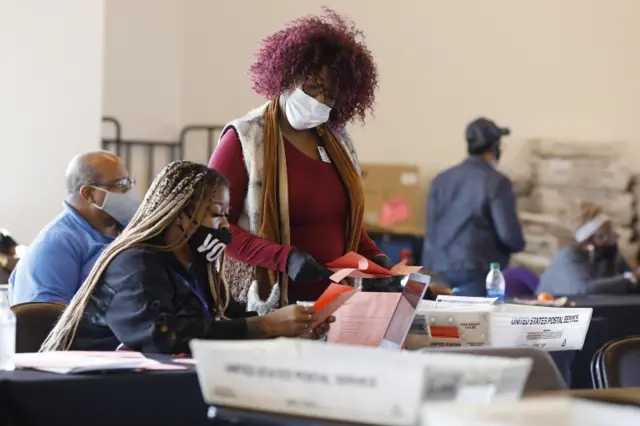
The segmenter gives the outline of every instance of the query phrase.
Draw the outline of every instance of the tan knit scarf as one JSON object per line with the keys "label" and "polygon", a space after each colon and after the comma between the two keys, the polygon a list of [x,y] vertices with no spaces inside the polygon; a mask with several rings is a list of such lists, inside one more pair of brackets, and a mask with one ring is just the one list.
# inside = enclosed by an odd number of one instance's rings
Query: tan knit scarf
{"label": "tan knit scarf", "polygon": [[[261,221],[259,227],[259,236],[266,240],[285,245],[289,245],[289,224],[288,191],[285,152],[279,125],[280,107],[278,100],[269,103],[264,115],[264,169],[261,213]],[[363,220],[364,198],[361,179],[357,170],[343,145],[324,124],[316,129],[331,160],[348,194],[349,208],[347,218],[345,253],[357,250]],[[258,267],[255,272],[258,284],[260,297],[264,300],[268,297],[270,290],[276,283],[280,283],[281,295],[280,306],[287,306],[288,275]]]}

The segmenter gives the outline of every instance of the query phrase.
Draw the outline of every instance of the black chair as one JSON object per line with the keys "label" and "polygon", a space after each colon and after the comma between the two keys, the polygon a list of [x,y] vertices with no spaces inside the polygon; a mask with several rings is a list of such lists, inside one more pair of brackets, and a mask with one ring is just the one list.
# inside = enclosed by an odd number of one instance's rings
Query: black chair
{"label": "black chair", "polygon": [[31,352],[38,352],[42,344],[55,325],[67,306],[61,303],[54,303],[34,302],[32,303],[25,303],[16,305],[11,308],[16,316],[16,352],[20,353]]}
{"label": "black chair", "polygon": [[604,350],[610,345],[617,341],[615,340],[606,343],[597,350],[594,354],[590,363],[590,369],[593,389],[603,389],[604,387],[602,379],[602,355]]}
{"label": "black chair", "polygon": [[593,389],[600,389],[599,373],[596,367],[598,362],[598,358],[600,353],[599,349],[594,355],[591,360],[590,365],[590,371],[592,386]]}
{"label": "black chair", "polygon": [[640,386],[640,336],[634,336],[616,340],[607,345],[602,351],[600,364],[601,372],[601,382],[603,388],[618,387],[636,387]]}

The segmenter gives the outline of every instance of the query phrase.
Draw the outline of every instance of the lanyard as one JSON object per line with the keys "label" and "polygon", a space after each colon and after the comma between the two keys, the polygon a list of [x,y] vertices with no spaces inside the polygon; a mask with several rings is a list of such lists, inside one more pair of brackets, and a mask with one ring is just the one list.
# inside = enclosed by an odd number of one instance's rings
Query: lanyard
{"label": "lanyard", "polygon": [[201,303],[204,315],[207,321],[210,321],[212,318],[211,312],[209,310],[209,306],[201,292],[198,281],[196,279],[195,285],[191,284],[183,275],[178,274],[179,277],[188,288],[194,293]]}

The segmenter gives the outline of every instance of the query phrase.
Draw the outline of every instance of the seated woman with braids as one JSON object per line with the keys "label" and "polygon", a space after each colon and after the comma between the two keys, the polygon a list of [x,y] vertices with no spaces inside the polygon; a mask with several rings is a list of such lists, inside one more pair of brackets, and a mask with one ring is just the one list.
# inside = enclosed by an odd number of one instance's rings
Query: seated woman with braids
{"label": "seated woman with braids", "polygon": [[327,331],[330,320],[313,330],[309,328],[317,319],[311,307],[291,305],[262,316],[247,311],[229,295],[227,284],[220,279],[222,253],[230,240],[227,218],[229,207],[229,189],[226,181],[217,171],[195,163],[181,161],[171,163],[156,177],[136,214],[127,227],[101,255],[87,278],[42,346],[41,351],[62,350],[114,350],[121,344],[130,349],[150,353],[189,353],[188,342],[192,339],[245,339],[278,337],[318,337]]}

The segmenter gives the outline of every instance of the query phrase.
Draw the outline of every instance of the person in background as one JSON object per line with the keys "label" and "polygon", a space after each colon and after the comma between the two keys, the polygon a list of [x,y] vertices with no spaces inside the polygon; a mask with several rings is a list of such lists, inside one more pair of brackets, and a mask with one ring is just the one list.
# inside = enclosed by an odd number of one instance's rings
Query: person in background
{"label": "person in background", "polygon": [[113,154],[105,151],[82,153],[71,160],[66,173],[67,196],[63,204],[63,211],[39,233],[11,275],[9,282],[10,301],[12,305],[30,302],[55,302],[68,303],[89,274],[97,258],[127,224],[140,204],[139,196],[133,189],[134,183],[121,160]]}
{"label": "person in background", "polygon": [[585,202],[581,204],[578,225],[574,235],[575,244],[562,248],[554,255],[548,268],[542,273],[537,293],[545,292],[555,296],[568,296],[584,294],[622,294],[640,290],[638,283],[640,272],[632,269],[626,260],[618,253],[618,235],[615,230],[611,219],[603,213],[601,207],[593,203]]}
{"label": "person in background", "polygon": [[14,269],[18,261],[16,253],[17,243],[6,231],[0,231],[0,284],[7,284],[9,281],[9,276]]}
{"label": "person in background", "polygon": [[156,177],[131,223],[100,256],[91,272],[42,346],[41,351],[62,350],[115,350],[121,345],[132,350],[148,353],[178,354],[190,352],[189,343],[190,339],[241,339],[281,337],[318,337],[327,331],[331,318],[314,329],[310,329],[318,319],[312,307],[292,305],[261,316],[248,312],[230,296],[227,284],[220,279],[221,255],[231,238],[227,218],[229,210],[229,185],[219,173],[207,166],[179,160],[170,164]]}
{"label": "person in background", "polygon": [[516,210],[516,202],[511,182],[508,177],[497,171],[495,167],[501,156],[501,137],[510,134],[509,129],[498,127],[494,122],[484,118],[477,118],[466,127],[467,148],[469,156],[461,163],[439,174],[432,182],[427,203],[426,233],[423,254],[423,266],[440,274],[457,290],[457,295],[474,296],[486,296],[485,281],[491,263],[498,262],[503,270],[509,263],[511,254],[522,251],[525,243]]}
{"label": "person in background", "polygon": [[[260,310],[274,308],[263,303],[277,282],[281,290],[280,306],[301,301],[315,301],[328,286],[330,273],[324,265],[353,250],[383,267],[393,267],[393,262],[377,248],[363,227],[364,197],[355,147],[345,131],[345,125],[355,121],[364,122],[366,113],[372,110],[378,82],[378,72],[372,56],[354,24],[327,8],[325,16],[310,16],[299,19],[265,39],[250,72],[254,91],[268,99],[267,103],[227,125],[208,164],[220,172],[230,181],[232,188],[230,226],[233,239],[227,250],[227,276],[237,298],[244,299],[251,284],[252,308]],[[384,291],[391,287],[392,281],[383,281],[369,289]]]}

